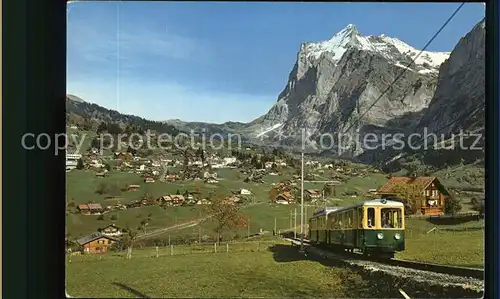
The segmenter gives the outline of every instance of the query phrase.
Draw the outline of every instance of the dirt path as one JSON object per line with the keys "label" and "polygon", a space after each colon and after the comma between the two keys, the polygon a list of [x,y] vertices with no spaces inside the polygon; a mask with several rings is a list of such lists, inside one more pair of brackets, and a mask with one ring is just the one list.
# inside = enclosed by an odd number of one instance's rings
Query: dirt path
{"label": "dirt path", "polygon": [[[156,231],[149,232],[145,234],[138,235],[136,239],[142,239],[144,238],[153,236],[158,235],[170,230],[178,230],[193,227],[207,220],[213,216],[207,216],[202,218],[179,224],[155,230]],[[257,203],[252,203],[242,207],[240,208],[243,209],[252,206],[266,203],[264,202],[255,202]]]}

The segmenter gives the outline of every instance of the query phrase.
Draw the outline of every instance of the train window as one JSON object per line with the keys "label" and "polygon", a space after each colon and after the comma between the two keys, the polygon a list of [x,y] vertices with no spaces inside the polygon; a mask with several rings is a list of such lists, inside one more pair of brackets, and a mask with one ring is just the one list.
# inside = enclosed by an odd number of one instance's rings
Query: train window
{"label": "train window", "polygon": [[358,224],[359,228],[362,228],[363,226],[363,208],[359,208],[358,211]]}
{"label": "train window", "polygon": [[368,216],[367,218],[368,222],[368,227],[370,228],[374,226],[375,226],[375,209],[373,208],[368,208],[367,212]]}
{"label": "train window", "polygon": [[382,227],[387,228],[401,228],[402,222],[402,214],[401,209],[397,208],[384,208],[381,210],[382,220]]}
{"label": "train window", "polygon": [[347,221],[348,227],[351,227],[352,225],[352,213],[353,215],[352,211],[348,211],[350,212],[347,212]]}

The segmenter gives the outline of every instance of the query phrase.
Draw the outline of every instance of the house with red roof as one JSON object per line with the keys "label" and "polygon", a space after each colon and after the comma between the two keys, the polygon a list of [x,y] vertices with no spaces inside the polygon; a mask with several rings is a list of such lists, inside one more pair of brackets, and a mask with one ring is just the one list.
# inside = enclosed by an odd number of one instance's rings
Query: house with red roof
{"label": "house with red roof", "polygon": [[423,199],[417,214],[428,215],[432,216],[436,215],[440,215],[444,213],[445,200],[450,197],[450,193],[438,179],[437,177],[393,177],[378,189],[377,193],[383,198],[393,198],[397,196],[396,189],[401,185],[412,185],[417,188],[420,189],[423,195]]}
{"label": "house with red roof", "polygon": [[77,206],[77,210],[81,213],[86,215],[93,214],[98,214],[102,213],[104,209],[103,208],[101,204],[91,203],[87,203],[89,204],[81,204]]}

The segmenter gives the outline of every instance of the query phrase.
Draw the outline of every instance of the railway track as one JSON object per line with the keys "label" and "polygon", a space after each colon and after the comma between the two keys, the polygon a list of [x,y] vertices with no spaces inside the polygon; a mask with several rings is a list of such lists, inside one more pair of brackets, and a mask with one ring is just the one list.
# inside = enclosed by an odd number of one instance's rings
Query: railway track
{"label": "railway track", "polygon": [[[340,255],[349,259],[366,260],[386,265],[411,269],[451,275],[455,276],[472,278],[480,280],[484,280],[484,270],[482,269],[459,267],[435,264],[398,259],[391,259],[383,260],[366,257],[359,253],[341,252],[336,251],[334,252],[329,251],[310,243],[306,238],[303,241],[305,247],[314,247],[323,251],[324,256],[331,255],[339,256]],[[293,246],[300,246],[301,242],[300,238],[285,238],[290,241],[291,241]]]}

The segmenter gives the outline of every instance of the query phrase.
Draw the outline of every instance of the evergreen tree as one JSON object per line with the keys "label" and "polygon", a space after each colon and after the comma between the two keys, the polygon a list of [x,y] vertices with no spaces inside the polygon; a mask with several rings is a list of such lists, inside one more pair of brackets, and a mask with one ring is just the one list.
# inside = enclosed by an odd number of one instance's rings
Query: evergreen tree
{"label": "evergreen tree", "polygon": [[445,205],[444,210],[445,214],[454,215],[459,212],[462,208],[461,204],[459,199],[452,195],[451,197],[445,200]]}
{"label": "evergreen tree", "polygon": [[103,132],[106,132],[107,130],[107,124],[105,122],[101,122],[96,131],[97,134],[99,134]]}
{"label": "evergreen tree", "polygon": [[84,164],[82,159],[81,158],[77,160],[77,164],[76,168],[80,170],[84,169]]}

